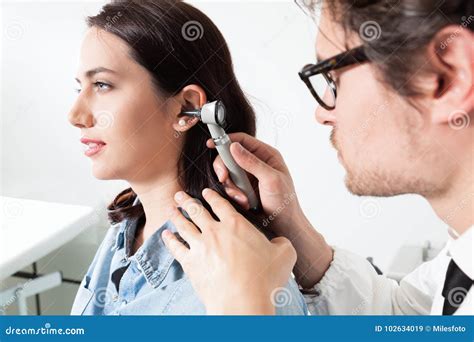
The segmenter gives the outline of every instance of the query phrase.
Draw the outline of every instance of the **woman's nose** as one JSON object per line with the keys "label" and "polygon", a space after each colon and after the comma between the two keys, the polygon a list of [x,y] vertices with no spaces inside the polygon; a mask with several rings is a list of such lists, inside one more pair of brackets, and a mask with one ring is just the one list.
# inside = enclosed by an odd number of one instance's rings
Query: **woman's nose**
{"label": "woman's nose", "polygon": [[91,112],[82,102],[79,97],[76,102],[69,112],[68,119],[71,124],[76,127],[81,128],[88,128],[94,126],[94,118]]}
{"label": "woman's nose", "polygon": [[315,113],[315,117],[316,119],[320,124],[334,126],[336,122],[336,117],[333,110],[330,111],[319,105],[316,110]]}

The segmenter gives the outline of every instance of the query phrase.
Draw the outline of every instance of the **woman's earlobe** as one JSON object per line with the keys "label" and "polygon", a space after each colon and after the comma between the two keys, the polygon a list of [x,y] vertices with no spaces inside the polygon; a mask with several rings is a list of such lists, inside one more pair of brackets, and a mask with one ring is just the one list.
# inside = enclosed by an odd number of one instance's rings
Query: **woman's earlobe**
{"label": "woman's earlobe", "polygon": [[181,117],[176,119],[178,120],[174,124],[173,122],[173,127],[176,131],[183,132],[187,131],[198,123],[199,119],[195,117]]}

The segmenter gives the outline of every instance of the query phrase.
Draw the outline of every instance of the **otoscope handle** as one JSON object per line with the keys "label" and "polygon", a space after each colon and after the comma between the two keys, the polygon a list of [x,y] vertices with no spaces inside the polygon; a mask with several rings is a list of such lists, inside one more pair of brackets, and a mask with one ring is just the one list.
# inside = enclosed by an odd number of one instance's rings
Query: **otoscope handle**
{"label": "otoscope handle", "polygon": [[251,209],[255,210],[259,210],[259,203],[258,199],[250,182],[246,172],[237,164],[232,156],[230,151],[230,147],[231,141],[227,134],[226,134],[214,140],[215,145],[217,150],[229,172],[231,178],[235,185],[245,193],[248,199],[249,203]]}

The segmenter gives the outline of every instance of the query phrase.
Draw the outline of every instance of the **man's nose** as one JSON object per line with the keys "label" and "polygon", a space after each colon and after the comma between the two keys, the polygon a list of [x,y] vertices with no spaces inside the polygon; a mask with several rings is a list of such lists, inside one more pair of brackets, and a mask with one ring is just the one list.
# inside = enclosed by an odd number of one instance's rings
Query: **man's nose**
{"label": "man's nose", "polygon": [[333,110],[330,111],[319,105],[315,111],[315,115],[316,119],[319,123],[324,125],[335,126],[336,121],[336,117]]}
{"label": "man's nose", "polygon": [[88,107],[84,102],[84,100],[79,97],[74,104],[70,111],[68,115],[68,119],[71,124],[76,127],[81,128],[88,128],[94,126],[94,118],[92,113]]}

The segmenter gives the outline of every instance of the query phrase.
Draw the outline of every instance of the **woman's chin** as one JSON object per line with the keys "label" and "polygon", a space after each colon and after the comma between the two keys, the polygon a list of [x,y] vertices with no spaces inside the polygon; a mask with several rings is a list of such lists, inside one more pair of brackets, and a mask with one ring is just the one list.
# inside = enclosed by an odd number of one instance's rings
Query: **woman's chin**
{"label": "woman's chin", "polygon": [[117,177],[115,173],[113,173],[111,169],[105,169],[102,167],[97,165],[93,165],[92,172],[92,174],[96,179],[101,180],[110,180],[117,179]]}

